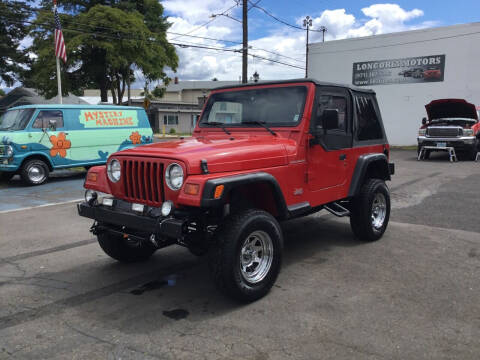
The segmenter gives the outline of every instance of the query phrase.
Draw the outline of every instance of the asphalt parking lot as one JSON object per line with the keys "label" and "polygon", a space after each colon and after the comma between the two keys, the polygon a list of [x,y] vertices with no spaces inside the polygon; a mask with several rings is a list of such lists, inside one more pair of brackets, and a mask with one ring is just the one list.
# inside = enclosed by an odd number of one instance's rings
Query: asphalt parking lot
{"label": "asphalt parking lot", "polygon": [[[417,162],[415,151],[392,151],[397,173],[389,185],[392,193],[392,210],[389,228],[382,240],[374,243],[360,243],[353,238],[347,220],[321,213],[282,224],[286,239],[283,269],[274,288],[268,296],[253,304],[240,305],[225,298],[216,291],[209,278],[207,258],[196,258],[185,249],[177,246],[158,251],[147,263],[122,266],[104,255],[89,231],[90,221],[77,216],[74,201],[81,196],[84,173],[66,174],[39,188],[24,188],[16,182],[0,185],[0,322],[0,359],[342,359],[478,359],[480,355],[480,191],[480,162],[462,161],[450,164],[445,155],[435,153],[429,161]],[[62,204],[49,205],[54,200]]]}

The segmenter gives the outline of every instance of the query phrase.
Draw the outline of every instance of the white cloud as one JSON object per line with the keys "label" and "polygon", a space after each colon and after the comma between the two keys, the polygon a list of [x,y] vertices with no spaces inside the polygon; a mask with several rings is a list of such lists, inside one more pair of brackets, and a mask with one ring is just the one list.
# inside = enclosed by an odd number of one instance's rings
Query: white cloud
{"label": "white cloud", "polygon": [[[425,14],[419,9],[405,10],[397,4],[384,3],[371,5],[361,9],[364,18],[359,19],[345,9],[327,9],[313,19],[313,28],[327,27],[326,40],[332,40],[401,31],[438,25],[434,22],[417,22],[410,25],[411,20],[417,20]],[[231,0],[167,0],[162,2],[172,24],[171,32],[186,33],[196,29],[191,35],[241,41],[241,25],[234,21],[225,17],[218,17],[205,27],[198,27],[211,19],[210,14],[220,13],[236,3]],[[221,80],[237,80],[241,72],[241,53],[217,52],[203,49],[177,48],[180,61],[176,76],[183,80],[193,79],[206,80],[216,77]],[[253,47],[250,52],[256,55],[303,67],[305,52],[305,32],[286,27],[270,19],[268,23],[272,26],[272,31],[266,36],[254,39],[254,27],[250,26],[251,31],[249,45]],[[278,79],[304,76],[304,70],[249,58],[249,77],[257,70],[262,79]],[[186,44],[192,43],[219,48],[240,49],[242,45],[169,34],[169,39]],[[321,41],[322,34],[318,32],[311,32],[310,42]],[[240,18],[240,7],[236,6],[227,14]],[[296,22],[300,26],[303,17],[299,17]],[[270,52],[278,53],[287,57],[275,55]],[[261,51],[257,49],[265,49],[272,52]]]}

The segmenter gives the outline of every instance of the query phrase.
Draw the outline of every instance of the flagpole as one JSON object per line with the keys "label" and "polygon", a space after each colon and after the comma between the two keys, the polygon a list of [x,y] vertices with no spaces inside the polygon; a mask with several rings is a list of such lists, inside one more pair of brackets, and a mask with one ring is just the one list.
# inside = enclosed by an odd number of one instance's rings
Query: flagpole
{"label": "flagpole", "polygon": [[62,104],[62,92],[61,81],[60,68],[60,64],[59,59],[60,58],[56,57],[56,61],[57,77],[58,94],[58,98],[59,104]]}

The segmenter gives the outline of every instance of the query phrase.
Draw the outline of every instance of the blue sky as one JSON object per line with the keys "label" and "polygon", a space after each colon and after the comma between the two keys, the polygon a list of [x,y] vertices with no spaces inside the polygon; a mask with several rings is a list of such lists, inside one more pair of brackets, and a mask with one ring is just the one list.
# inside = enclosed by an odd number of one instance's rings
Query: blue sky
{"label": "blue sky", "polygon": [[[323,0],[291,0],[287,1],[261,0],[258,5],[279,18],[297,26],[301,26],[301,21],[307,14],[314,19],[313,28],[318,28],[323,25],[328,29],[326,36],[327,41],[363,36],[480,21],[480,0],[459,0],[455,1],[429,0],[403,0],[387,2],[376,1],[352,0],[329,1]],[[172,24],[171,31],[179,33],[237,41],[242,39],[241,24],[224,16],[217,17],[205,26],[201,26],[211,19],[210,14],[219,13],[234,6],[227,14],[241,20],[241,6],[236,6],[235,0],[166,0],[162,2]],[[278,22],[256,8],[249,10],[249,45],[254,47],[250,52],[259,56],[270,58],[296,66],[302,67],[304,59],[305,31],[293,29]],[[185,80],[192,79],[203,80],[215,77],[222,80],[238,79],[241,67],[241,54],[235,53],[187,48],[179,48],[180,65],[176,75]],[[301,69],[251,58],[249,65],[249,77],[257,70],[262,79],[272,79],[298,77],[304,73]],[[227,49],[239,49],[239,45],[224,42],[168,35],[172,41],[199,44]],[[321,41],[320,33],[311,33],[311,42]],[[259,0],[250,0],[254,3]]]}

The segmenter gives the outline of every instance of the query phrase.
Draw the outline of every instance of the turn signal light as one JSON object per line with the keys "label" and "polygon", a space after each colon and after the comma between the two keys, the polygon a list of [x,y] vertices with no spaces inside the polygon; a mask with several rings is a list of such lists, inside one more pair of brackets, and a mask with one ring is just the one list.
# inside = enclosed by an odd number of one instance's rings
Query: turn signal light
{"label": "turn signal light", "polygon": [[222,195],[224,190],[224,185],[218,185],[215,189],[214,197],[215,199],[219,199]]}
{"label": "turn signal light", "polygon": [[185,190],[184,190],[186,194],[193,195],[198,195],[199,191],[199,184],[195,184],[187,183],[185,186]]}
{"label": "turn signal light", "polygon": [[97,182],[97,173],[89,172],[87,175],[87,181],[93,182]]}

